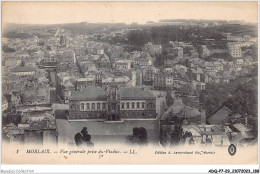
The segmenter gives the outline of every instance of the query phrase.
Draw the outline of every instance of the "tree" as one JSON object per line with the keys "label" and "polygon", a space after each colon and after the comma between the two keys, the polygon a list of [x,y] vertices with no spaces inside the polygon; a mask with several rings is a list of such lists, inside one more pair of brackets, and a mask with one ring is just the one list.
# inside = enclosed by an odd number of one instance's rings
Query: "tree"
{"label": "tree", "polygon": [[206,115],[210,115],[220,108],[224,106],[226,106],[231,109],[232,109],[234,113],[247,114],[257,116],[257,96],[256,98],[257,90],[257,76],[255,77],[252,73],[253,77],[252,78],[250,74],[249,77],[245,76],[246,77],[240,77],[234,80],[229,83],[209,84],[206,85],[206,90],[200,93],[200,103],[202,103],[205,107],[208,114]]}
{"label": "tree", "polygon": [[166,103],[168,107],[172,105],[173,103],[173,99],[169,91],[170,90],[167,90],[166,95]]}
{"label": "tree", "polygon": [[127,142],[131,144],[147,145],[145,144],[149,143],[147,141],[147,132],[145,128],[144,127],[140,127],[140,128],[135,127],[134,126],[132,135],[125,137],[127,138]]}
{"label": "tree", "polygon": [[91,146],[95,145],[91,142],[91,136],[92,135],[88,134],[87,127],[83,127],[83,128],[80,133],[77,133],[74,137],[75,142],[77,146],[83,145],[84,144],[91,147]]}
{"label": "tree", "polygon": [[140,144],[147,144],[147,132],[145,128],[144,127],[140,127],[139,130],[139,134]]}

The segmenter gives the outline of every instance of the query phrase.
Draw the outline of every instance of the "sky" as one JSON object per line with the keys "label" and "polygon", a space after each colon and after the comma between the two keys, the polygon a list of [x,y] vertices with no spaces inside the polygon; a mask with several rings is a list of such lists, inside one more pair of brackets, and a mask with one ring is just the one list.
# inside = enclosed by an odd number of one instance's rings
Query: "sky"
{"label": "sky", "polygon": [[220,2],[155,2],[49,2],[32,2],[2,2],[2,23],[38,24],[49,24],[72,23],[84,22],[95,23],[125,23],[129,24],[135,22],[142,24],[148,21],[152,21],[156,22],[162,19],[208,19],[212,20],[216,19],[231,20],[243,20],[246,22],[258,23],[258,11],[257,2],[244,2],[240,1]]}

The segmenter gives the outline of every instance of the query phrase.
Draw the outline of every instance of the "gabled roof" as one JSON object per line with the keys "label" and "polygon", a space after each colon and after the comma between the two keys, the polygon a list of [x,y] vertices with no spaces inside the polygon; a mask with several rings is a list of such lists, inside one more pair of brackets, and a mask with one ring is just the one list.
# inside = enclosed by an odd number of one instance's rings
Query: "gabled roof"
{"label": "gabled roof", "polygon": [[[70,100],[86,100],[90,101],[91,100],[95,100],[106,101],[107,99],[107,92],[103,89],[99,87],[92,86],[88,86],[81,91],[77,91],[71,96]],[[135,88],[131,87],[131,88],[126,87],[124,88],[120,88],[119,92],[121,100],[122,99],[155,99],[155,97],[150,91],[144,90],[140,88]]]}
{"label": "gabled roof", "polygon": [[123,99],[155,99],[155,96],[150,91],[141,89],[142,88],[130,88],[124,87],[126,88],[120,88],[120,98]]}
{"label": "gabled roof", "polygon": [[88,86],[81,91],[77,91],[71,96],[70,100],[97,100],[106,101],[107,99],[107,94],[105,90],[99,87],[92,86]]}
{"label": "gabled roof", "polygon": [[56,129],[56,126],[55,121],[51,121],[47,119],[44,119],[42,120],[31,125],[30,124],[30,128],[26,128],[26,129],[33,130],[39,130],[50,129],[48,130],[52,129]]}
{"label": "gabled roof", "polygon": [[18,128],[15,124],[11,123],[3,127],[3,132],[10,136],[10,135],[17,134],[23,134],[24,132],[22,129]]}
{"label": "gabled roof", "polygon": [[74,85],[69,81],[66,82],[62,85],[65,87],[74,87]]}
{"label": "gabled roof", "polygon": [[230,109],[225,106],[220,109],[213,115],[206,120],[211,124],[219,124],[221,123],[228,118],[229,114],[233,113],[232,112]]}

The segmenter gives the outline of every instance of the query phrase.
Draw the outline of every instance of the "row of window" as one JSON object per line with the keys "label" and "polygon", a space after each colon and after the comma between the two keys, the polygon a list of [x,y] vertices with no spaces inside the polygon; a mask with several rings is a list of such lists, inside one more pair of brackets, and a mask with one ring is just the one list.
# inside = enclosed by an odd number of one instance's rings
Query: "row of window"
{"label": "row of window", "polygon": [[129,67],[127,66],[119,65],[116,67],[121,68],[125,68],[125,69]]}
{"label": "row of window", "polygon": [[124,118],[152,118],[154,115],[150,113],[148,114],[143,113],[145,112],[140,112],[134,113],[136,112],[130,112],[128,111],[124,113],[121,113],[121,117]]}
{"label": "row of window", "polygon": [[210,71],[215,71],[215,69],[213,68],[208,68],[205,70]]}
{"label": "row of window", "polygon": [[143,102],[139,103],[141,102],[134,103],[136,102],[129,103],[131,102],[126,102],[128,103],[121,103],[121,109],[130,109],[130,105],[131,105],[131,109],[136,109],[134,108],[139,109],[141,108],[144,109],[145,105],[145,103]]}
{"label": "row of window", "polygon": [[[99,110],[105,110],[106,108],[106,103],[81,103],[80,106],[80,110],[82,111]],[[121,103],[121,109],[144,109],[145,107],[145,103],[143,102],[127,102],[125,103]],[[152,103],[148,103],[147,106],[147,108],[155,108],[155,105]],[[72,108],[73,110],[73,105]]]}
{"label": "row of window", "polygon": [[[76,109],[80,109],[82,111],[91,111],[102,110],[106,110],[106,107],[107,103],[81,103],[80,105],[72,104],[70,107],[70,109],[74,110]],[[122,103],[121,104],[121,108],[122,110],[126,109],[145,109],[145,102],[124,102]],[[146,107],[151,109],[156,107],[155,106],[153,103],[148,103]]]}
{"label": "row of window", "polygon": [[106,103],[81,103],[80,111],[81,109],[81,111],[88,110],[105,110],[106,108]]}
{"label": "row of window", "polygon": [[[127,102],[125,103],[121,103],[121,109],[144,109],[145,107],[145,103],[143,102]],[[148,103],[147,106],[147,108],[155,108],[155,105],[152,103]]]}
{"label": "row of window", "polygon": [[[100,113],[96,112],[94,113],[90,113],[86,115],[83,115],[71,114],[69,117],[73,119],[86,119],[90,118],[95,119],[93,118],[100,119],[104,119],[106,118],[105,114]],[[128,112],[124,113],[121,113],[121,116],[124,118],[152,118],[154,115],[150,113],[149,114],[145,114],[144,112],[139,113],[138,111],[138,113],[132,112]]]}

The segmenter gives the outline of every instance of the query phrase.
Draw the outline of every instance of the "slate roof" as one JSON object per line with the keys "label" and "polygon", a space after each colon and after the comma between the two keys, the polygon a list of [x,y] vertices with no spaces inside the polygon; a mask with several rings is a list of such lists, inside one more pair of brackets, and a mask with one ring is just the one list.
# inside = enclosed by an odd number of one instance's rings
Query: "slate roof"
{"label": "slate roof", "polygon": [[[103,89],[99,87],[92,86],[88,86],[81,91],[77,91],[71,96],[70,100],[93,100],[106,101],[107,99],[107,92]],[[155,99],[155,97],[150,91],[144,90],[140,88],[130,88],[124,87],[126,88],[120,88],[119,92],[121,100],[122,99]]]}
{"label": "slate roof", "polygon": [[31,127],[25,129],[28,130],[42,130],[46,129],[50,130],[52,129],[56,129],[56,125],[55,121],[51,121],[46,118],[47,119],[44,119],[29,126]]}
{"label": "slate roof", "polygon": [[218,124],[222,122],[228,118],[229,114],[233,113],[232,112],[230,109],[225,106],[223,107],[219,110],[213,115],[206,120],[211,124]]}
{"label": "slate roof", "polygon": [[147,90],[143,90],[142,88],[129,88],[125,87],[127,88],[120,88],[120,98],[123,99],[155,99],[155,96],[152,94],[153,93]]}
{"label": "slate roof", "polygon": [[99,87],[92,86],[88,86],[81,91],[77,91],[71,96],[70,100],[97,100],[106,101],[107,99],[107,94],[105,90]]}
{"label": "slate roof", "polygon": [[3,127],[3,133],[7,133],[7,135],[20,134],[24,134],[24,131],[16,126],[15,124],[11,123]]}

